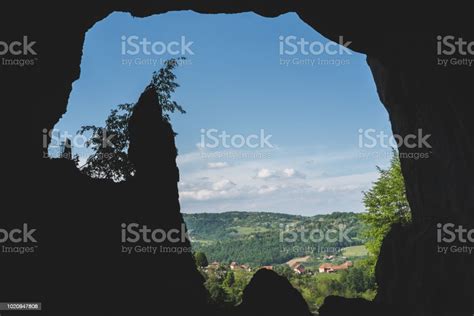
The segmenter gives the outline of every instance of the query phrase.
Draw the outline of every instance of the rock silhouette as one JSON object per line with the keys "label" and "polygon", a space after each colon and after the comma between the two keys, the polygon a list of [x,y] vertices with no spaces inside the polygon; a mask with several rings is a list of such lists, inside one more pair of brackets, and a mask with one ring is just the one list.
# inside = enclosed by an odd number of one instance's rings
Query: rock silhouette
{"label": "rock silhouette", "polygon": [[265,269],[261,269],[254,274],[250,282],[245,289],[243,293],[242,302],[236,309],[236,314],[240,316],[249,315],[257,315],[261,316],[280,315],[310,316],[311,314],[305,301],[302,296],[289,282],[285,277],[280,276],[275,272]]}

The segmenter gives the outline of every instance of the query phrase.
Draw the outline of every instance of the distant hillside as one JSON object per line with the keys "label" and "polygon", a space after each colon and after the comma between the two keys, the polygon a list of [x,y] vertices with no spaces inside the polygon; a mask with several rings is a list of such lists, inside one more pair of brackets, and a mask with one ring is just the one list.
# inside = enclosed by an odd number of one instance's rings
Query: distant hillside
{"label": "distant hillside", "polygon": [[[363,244],[360,236],[362,224],[357,213],[334,213],[327,215],[318,215],[309,217],[277,213],[257,212],[227,212],[220,213],[183,214],[192,241],[193,249],[205,252],[210,261],[228,262],[233,261],[255,265],[280,264],[297,257],[309,255],[317,256],[332,252],[328,247],[339,248]],[[347,231],[348,240],[331,240],[338,237],[337,232]],[[329,241],[325,238],[318,242],[319,231],[324,233],[330,230],[332,231],[329,235]]]}

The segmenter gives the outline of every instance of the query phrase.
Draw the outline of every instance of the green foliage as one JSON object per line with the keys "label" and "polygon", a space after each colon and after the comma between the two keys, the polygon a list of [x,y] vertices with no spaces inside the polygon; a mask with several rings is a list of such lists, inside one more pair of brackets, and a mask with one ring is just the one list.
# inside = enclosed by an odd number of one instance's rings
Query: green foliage
{"label": "green foliage", "polygon": [[224,305],[226,304],[224,303],[228,301],[228,297],[227,294],[221,285],[216,282],[210,282],[209,281],[207,288],[209,293],[209,296],[212,302],[218,305]]}
{"label": "green foliage", "polygon": [[[189,230],[193,248],[206,253],[211,261],[228,262],[234,261],[255,266],[281,264],[295,257],[310,255],[319,256],[318,247],[345,247],[362,244],[359,234],[363,227],[358,214],[352,213],[334,213],[327,215],[318,215],[309,217],[276,213],[254,212],[229,212],[225,213],[218,213],[182,214]],[[281,239],[281,232],[287,229],[291,232],[304,230],[309,231],[316,229],[323,231],[343,228],[349,230],[350,241],[345,240],[333,242],[323,240],[319,242],[312,242],[299,236],[295,241]]]}
{"label": "green foliage", "polygon": [[207,289],[209,294],[209,298],[212,303],[222,307],[228,307],[237,305],[241,302],[244,289],[250,281],[252,273],[242,270],[233,272],[227,267],[221,266],[217,269],[207,269],[205,286]]}
{"label": "green foliage", "polygon": [[89,126],[82,126],[78,133],[82,135],[87,132],[91,132],[92,136],[85,144],[87,148],[92,149],[94,153],[88,158],[86,163],[81,168],[82,172],[94,178],[111,179],[115,181],[126,180],[133,176],[134,172],[134,168],[128,159],[127,150],[129,142],[128,122],[133,111],[134,104],[119,104],[116,109],[112,109],[105,123],[105,127]]}
{"label": "green foliage", "polygon": [[208,260],[205,254],[206,253],[200,252],[196,252],[194,253],[194,257],[196,265],[197,266],[203,268],[209,265]]}
{"label": "green foliage", "polygon": [[155,71],[153,74],[151,82],[147,88],[153,89],[157,92],[158,98],[158,102],[161,106],[163,111],[163,116],[165,120],[169,121],[170,119],[169,115],[165,112],[175,113],[173,112],[177,111],[183,114],[186,113],[182,106],[175,101],[171,100],[171,96],[179,86],[179,85],[176,81],[177,78],[173,71],[176,67],[178,65],[178,61],[185,59],[185,57],[181,57],[177,59],[170,59],[165,62],[165,66],[157,72]]}
{"label": "green foliage", "polygon": [[316,313],[319,308],[323,303],[325,298],[330,295],[336,295],[351,298],[363,298],[371,300],[375,297],[376,290],[375,285],[375,281],[370,270],[370,265],[366,264],[365,259],[360,259],[354,262],[354,266],[345,271],[341,271],[334,273],[318,273],[298,275],[292,272],[287,266],[283,265],[274,267],[274,271],[288,279],[292,285],[300,292],[310,308],[312,312]]}
{"label": "green foliage", "polygon": [[389,231],[393,224],[398,224],[405,225],[411,222],[411,214],[409,205],[406,196],[404,181],[398,156],[394,153],[390,167],[386,170],[378,168],[380,175],[378,179],[370,190],[364,193],[364,197],[363,201],[367,211],[366,213],[362,214],[362,220],[367,226],[364,235],[367,239],[366,246],[370,253],[378,257],[383,239]]}
{"label": "green foliage", "polygon": [[[353,298],[359,297],[371,300],[375,297],[376,290],[375,283],[373,276],[370,270],[370,266],[365,259],[360,259],[354,262],[354,266],[345,271],[340,271],[336,273],[320,273],[316,272],[309,274],[305,274],[299,275],[294,273],[288,265],[275,265],[272,270],[288,279],[292,286],[300,292],[310,308],[312,312],[316,312],[323,303],[325,298],[330,295],[336,295]],[[245,270],[230,270],[229,265],[222,265],[217,269],[210,269],[205,271],[205,285],[209,293],[210,302],[222,307],[228,307],[237,305],[241,302],[244,289],[250,281],[253,275],[258,269],[256,268],[250,272]]]}
{"label": "green foliage", "polygon": [[[135,170],[128,158],[127,152],[129,144],[129,136],[128,123],[136,103],[127,103],[121,104],[112,109],[105,122],[105,127],[100,127],[93,125],[82,126],[77,133],[81,135],[86,133],[90,133],[91,137],[85,144],[86,147],[92,149],[93,153],[87,160],[85,164],[80,167],[82,172],[94,178],[110,179],[114,181],[118,181],[127,180],[134,175]],[[153,72],[152,79],[146,89],[153,89],[157,92],[159,105],[162,107],[164,120],[169,121],[169,114],[177,111],[181,113],[185,113],[184,108],[170,98],[172,94],[179,85],[176,81],[176,76],[173,71],[178,64],[178,59],[171,59],[166,61],[164,67],[157,71]]]}
{"label": "green foliage", "polygon": [[273,267],[273,270],[280,275],[288,279],[290,279],[293,275],[294,273],[290,267],[286,264],[281,264]]}
{"label": "green foliage", "polygon": [[368,290],[374,290],[376,286],[375,279],[374,275],[371,272],[371,268],[370,264],[366,261],[359,261],[357,266],[355,266],[341,273],[341,277],[340,281],[352,292],[356,293],[360,293],[364,292]]}
{"label": "green foliage", "polygon": [[233,272],[232,271],[228,271],[225,278],[223,282],[223,285],[226,287],[232,287],[234,285],[235,281],[235,277]]}

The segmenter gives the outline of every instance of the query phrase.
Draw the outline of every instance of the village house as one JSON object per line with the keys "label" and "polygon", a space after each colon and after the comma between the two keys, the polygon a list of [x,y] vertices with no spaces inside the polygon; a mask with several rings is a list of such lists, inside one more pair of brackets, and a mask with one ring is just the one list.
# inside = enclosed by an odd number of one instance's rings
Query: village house
{"label": "village house", "polygon": [[329,273],[334,272],[333,267],[332,269],[333,265],[330,263],[326,263],[322,264],[319,268],[319,273]]}
{"label": "village house", "polygon": [[220,267],[220,263],[216,261],[213,262],[206,267],[205,266],[205,270],[206,272],[210,270],[216,270]]}
{"label": "village house", "polygon": [[335,259],[335,256],[333,255],[324,255],[323,259],[326,260],[331,260]]}
{"label": "village house", "polygon": [[305,273],[306,269],[305,268],[301,263],[296,261],[292,261],[287,263],[290,268],[293,272],[297,274],[301,274]]}
{"label": "village house", "polygon": [[231,264],[229,266],[230,269],[233,270],[244,270],[250,272],[251,270],[250,266],[245,264],[240,265],[235,262],[231,262]]}
{"label": "village house", "polygon": [[353,265],[351,261],[347,261],[340,265],[335,265],[331,263],[326,263],[322,264],[319,268],[319,272],[322,273],[331,273],[336,272],[340,270],[346,270]]}
{"label": "village house", "polygon": [[251,270],[251,267],[248,265],[243,264],[244,265],[239,266],[242,267],[240,268],[248,272],[252,271]]}
{"label": "village house", "polygon": [[301,264],[299,264],[295,266],[293,270],[296,274],[304,274],[306,270],[304,266]]}
{"label": "village house", "polygon": [[311,274],[311,271],[307,270],[305,266],[301,263],[304,262],[305,262],[310,259],[310,256],[305,256],[307,257],[298,258],[296,258],[300,260],[293,259],[289,261],[286,263],[294,273],[299,274],[304,274],[306,273]]}

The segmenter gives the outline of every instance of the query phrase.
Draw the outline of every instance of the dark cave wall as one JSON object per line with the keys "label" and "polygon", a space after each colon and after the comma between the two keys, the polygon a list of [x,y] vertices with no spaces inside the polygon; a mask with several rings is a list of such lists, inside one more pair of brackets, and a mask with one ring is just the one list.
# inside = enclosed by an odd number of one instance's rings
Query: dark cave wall
{"label": "dark cave wall", "polygon": [[[394,133],[401,135],[416,134],[418,129],[422,129],[424,134],[432,134],[428,141],[432,148],[422,150],[403,147],[399,148],[401,153],[421,152],[428,154],[430,158],[420,159],[401,159],[407,194],[412,209],[413,223],[410,228],[394,227],[384,241],[376,271],[379,288],[376,301],[397,305],[404,305],[405,312],[420,315],[462,315],[474,310],[474,280],[472,255],[466,254],[445,255],[437,253],[437,224],[452,223],[473,229],[474,219],[474,186],[472,179],[474,172],[474,152],[472,116],[469,106],[474,101],[472,90],[473,81],[472,70],[468,68],[446,69],[435,66],[435,61],[430,58],[419,62],[408,60],[406,64],[385,65],[376,59],[369,57],[368,62],[374,76],[380,98],[389,113]],[[454,275],[446,275],[447,271],[456,271]]]}
{"label": "dark cave wall", "polygon": [[[470,180],[474,174],[473,164],[474,158],[474,143],[472,138],[474,127],[470,122],[472,118],[469,104],[473,104],[474,99],[471,88],[473,83],[472,69],[461,68],[456,70],[439,68],[435,66],[429,67],[425,63],[402,65],[384,65],[375,58],[368,57],[368,62],[374,76],[380,98],[389,113],[394,133],[401,135],[416,134],[418,129],[422,129],[424,134],[429,134],[428,142],[433,147],[421,150],[430,156],[429,159],[402,159],[403,170],[410,202],[413,212],[415,223],[420,224],[435,219],[449,219],[467,223],[474,221],[474,184]],[[399,151],[407,153],[419,151],[403,147]]]}
{"label": "dark cave wall", "polygon": [[[430,158],[417,160],[409,159],[401,160],[414,220],[413,225],[407,229],[395,228],[386,239],[377,269],[377,276],[380,287],[377,301],[381,304],[399,305],[418,315],[448,315],[451,309],[474,312],[472,259],[468,256],[445,257],[435,254],[435,223],[448,221],[472,226],[474,210],[474,187],[472,181],[474,174],[474,134],[471,110],[473,102],[473,80],[471,68],[453,67],[444,70],[436,66],[435,41],[436,34],[454,34],[472,41],[472,5],[426,6],[420,3],[407,5],[393,2],[374,7],[370,4],[358,3],[332,5],[327,3],[275,1],[269,5],[268,1],[110,1],[80,3],[46,3],[37,1],[27,13],[19,7],[30,23],[18,25],[18,30],[29,24],[35,26],[26,33],[37,39],[40,63],[29,75],[38,82],[32,93],[23,95],[19,106],[28,107],[31,114],[31,148],[35,148],[35,167],[43,169],[43,176],[56,169],[42,159],[41,129],[52,127],[66,111],[67,101],[74,81],[79,78],[82,49],[86,32],[98,21],[115,11],[130,12],[133,16],[142,17],[174,10],[191,9],[201,13],[232,13],[253,11],[263,16],[272,17],[288,12],[297,12],[303,21],[335,42],[340,34],[352,41],[351,48],[368,55],[368,63],[372,71],[380,98],[389,113],[393,132],[403,136],[422,128],[425,133],[432,134]],[[460,274],[455,278],[447,278],[441,271],[449,271],[454,269]],[[399,152],[410,152],[410,149],[401,147]],[[34,179],[40,184],[43,179]],[[330,316],[330,304],[327,309]]]}

